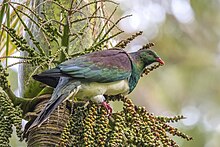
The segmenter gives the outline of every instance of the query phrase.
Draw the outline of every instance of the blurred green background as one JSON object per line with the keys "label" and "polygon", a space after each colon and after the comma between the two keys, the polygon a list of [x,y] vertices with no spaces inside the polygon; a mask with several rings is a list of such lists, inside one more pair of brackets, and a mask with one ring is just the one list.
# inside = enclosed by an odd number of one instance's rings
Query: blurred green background
{"label": "blurred green background", "polygon": [[133,16],[120,22],[120,28],[129,34],[141,30],[145,33],[130,44],[128,51],[132,51],[137,50],[140,46],[149,42],[153,42],[157,45],[153,48],[165,62],[165,66],[160,67],[141,79],[136,89],[129,97],[133,99],[134,103],[146,107],[148,111],[158,115],[172,116],[182,114],[188,118],[176,124],[178,128],[195,139],[189,142],[181,140],[177,140],[181,147],[220,147],[220,70],[220,0],[202,0],[198,1],[180,0],[117,0],[120,4],[120,15],[132,14]]}

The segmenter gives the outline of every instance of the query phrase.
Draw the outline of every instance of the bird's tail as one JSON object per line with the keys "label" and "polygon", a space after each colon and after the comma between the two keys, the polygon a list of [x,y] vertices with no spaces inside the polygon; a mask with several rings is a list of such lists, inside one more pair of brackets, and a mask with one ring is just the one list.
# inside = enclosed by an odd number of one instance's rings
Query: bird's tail
{"label": "bird's tail", "polygon": [[78,87],[80,84],[80,82],[74,82],[69,80],[69,78],[60,78],[59,84],[57,86],[54,90],[54,91],[51,98],[47,103],[43,110],[42,110],[38,116],[30,126],[27,130],[26,132],[28,132],[31,128],[36,127],[34,126],[40,127],[41,124],[47,120],[50,115],[58,106],[60,104],[64,101],[70,97],[74,96],[77,92],[78,91]]}

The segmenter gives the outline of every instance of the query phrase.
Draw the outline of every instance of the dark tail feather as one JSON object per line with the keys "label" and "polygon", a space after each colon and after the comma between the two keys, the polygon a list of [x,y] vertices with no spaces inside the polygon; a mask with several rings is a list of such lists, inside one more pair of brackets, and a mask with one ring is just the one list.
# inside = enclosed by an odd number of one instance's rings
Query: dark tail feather
{"label": "dark tail feather", "polygon": [[44,109],[42,110],[38,116],[30,126],[27,130],[27,132],[32,128],[36,126],[39,127],[42,123],[46,121],[52,112],[57,108],[59,104],[63,102],[68,95],[67,94],[63,94],[65,95],[62,95],[56,99],[56,100],[51,103],[48,103]]}
{"label": "dark tail feather", "polygon": [[48,85],[54,88],[56,87],[59,81],[59,77],[51,77],[47,76],[49,77],[45,76],[33,75],[32,77],[36,80]]}
{"label": "dark tail feather", "polygon": [[39,127],[42,123],[46,121],[50,115],[58,106],[60,104],[69,97],[75,95],[77,92],[78,91],[77,86],[81,85],[80,84],[80,82],[76,81],[77,82],[72,82],[67,78],[61,78],[58,85],[57,86],[54,90],[53,94],[51,98],[47,103],[47,104],[43,110],[42,110],[38,116],[30,126],[27,130],[26,132],[27,132],[32,128],[36,126]]}
{"label": "dark tail feather", "polygon": [[69,77],[69,76],[61,72],[60,69],[56,68],[54,68],[49,70],[48,70],[41,73],[37,75],[33,75],[33,79],[34,79],[50,86],[55,88],[57,85],[59,81],[60,77]]}

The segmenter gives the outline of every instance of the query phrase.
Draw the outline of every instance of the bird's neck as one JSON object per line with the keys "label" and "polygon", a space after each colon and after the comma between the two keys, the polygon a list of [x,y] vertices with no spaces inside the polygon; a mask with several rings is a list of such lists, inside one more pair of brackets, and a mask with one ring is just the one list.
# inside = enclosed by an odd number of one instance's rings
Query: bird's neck
{"label": "bird's neck", "polygon": [[132,71],[131,75],[129,79],[129,83],[130,91],[129,93],[133,91],[137,84],[139,79],[140,79],[142,73],[145,67],[144,68],[144,63],[142,62],[141,61],[138,57],[137,54],[132,53],[130,54],[132,66]]}
{"label": "bird's neck", "polygon": [[134,62],[134,67],[137,73],[138,72],[140,76],[143,71],[145,67],[145,66],[144,62],[140,59],[140,55],[139,57],[140,52],[134,52],[136,53],[131,53],[130,55],[132,59],[133,64]]}
{"label": "bird's neck", "polygon": [[130,87],[129,93],[133,91],[137,84],[139,79],[140,79],[140,73],[137,69],[133,63],[132,67],[132,71],[131,75],[129,79],[129,89]]}

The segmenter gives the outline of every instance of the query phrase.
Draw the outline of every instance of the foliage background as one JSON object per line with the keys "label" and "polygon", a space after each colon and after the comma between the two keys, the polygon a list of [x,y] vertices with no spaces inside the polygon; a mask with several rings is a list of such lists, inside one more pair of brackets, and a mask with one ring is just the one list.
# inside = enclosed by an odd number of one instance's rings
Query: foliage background
{"label": "foliage background", "polygon": [[[219,36],[220,14],[219,12],[220,0],[214,0],[209,1],[203,0],[197,1],[181,0],[147,0],[117,0],[120,4],[120,10],[118,16],[129,14],[133,14],[133,16],[124,20],[119,24],[120,28],[128,34],[141,30],[144,30],[144,35],[139,37],[127,47],[129,51],[133,51],[148,42],[156,42],[155,49],[167,64],[155,71],[148,76],[141,79],[136,90],[128,97],[133,98],[134,103],[146,107],[149,112],[153,112],[157,115],[165,115],[170,116],[178,114],[186,115],[187,119],[178,123],[178,127],[189,135],[193,136],[194,140],[189,142],[179,140],[180,146],[187,147],[191,146],[200,147],[216,147],[220,146],[220,118],[219,114],[220,110],[220,91],[219,87],[220,77],[219,75],[220,69],[219,65],[220,61],[220,49]],[[12,142],[13,146],[20,146]],[[120,38],[127,38],[124,35]]]}

